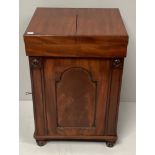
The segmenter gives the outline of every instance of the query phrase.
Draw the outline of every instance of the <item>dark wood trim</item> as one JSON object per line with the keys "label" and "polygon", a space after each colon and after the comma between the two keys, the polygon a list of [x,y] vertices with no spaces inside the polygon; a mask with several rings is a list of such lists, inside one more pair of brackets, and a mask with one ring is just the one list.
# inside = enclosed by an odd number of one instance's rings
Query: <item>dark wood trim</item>
{"label": "dark wood trim", "polygon": [[115,65],[115,60],[118,60],[118,59],[114,59],[112,60],[111,71],[111,83],[109,95],[108,104],[107,112],[106,117],[106,130],[105,134],[108,135],[113,135],[113,134],[117,135],[117,125],[119,105],[120,99],[121,83],[122,79],[123,67],[124,59],[119,59],[119,61],[120,62]]}
{"label": "dark wood trim", "polygon": [[35,127],[36,131],[35,132],[39,135],[46,135],[46,131],[45,116],[45,111],[44,92],[43,93],[44,87],[43,76],[42,67],[42,58],[38,57],[29,57],[30,72],[31,76],[32,88],[32,92],[34,111],[34,115]]}
{"label": "dark wood trim", "polygon": [[40,69],[42,66],[42,58],[40,57],[29,57],[30,68],[36,69]]}
{"label": "dark wood trim", "polygon": [[34,138],[38,140],[68,140],[66,139],[71,140],[90,140],[105,141],[116,141],[117,140],[117,136],[40,136],[34,135]]}

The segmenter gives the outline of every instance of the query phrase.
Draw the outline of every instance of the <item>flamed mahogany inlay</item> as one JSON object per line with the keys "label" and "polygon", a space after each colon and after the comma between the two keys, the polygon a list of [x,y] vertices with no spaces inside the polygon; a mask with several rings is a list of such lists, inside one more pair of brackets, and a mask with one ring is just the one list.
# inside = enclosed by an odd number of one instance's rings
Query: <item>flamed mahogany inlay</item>
{"label": "flamed mahogany inlay", "polygon": [[82,68],[74,67],[73,67],[64,71],[61,76],[59,81],[56,81],[56,92],[57,108],[58,126],[61,127],[95,127],[95,111],[96,105],[97,82],[92,80],[91,74],[86,70]]}

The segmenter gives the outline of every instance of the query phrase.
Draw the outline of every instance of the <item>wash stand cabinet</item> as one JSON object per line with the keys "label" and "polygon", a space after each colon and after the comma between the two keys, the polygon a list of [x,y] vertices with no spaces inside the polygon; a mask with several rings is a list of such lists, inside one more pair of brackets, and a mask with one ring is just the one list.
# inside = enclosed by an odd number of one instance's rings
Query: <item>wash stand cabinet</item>
{"label": "wash stand cabinet", "polygon": [[26,53],[29,59],[34,113],[35,127],[34,137],[38,145],[43,146],[48,140],[80,140],[105,141],[108,147],[112,147],[117,139],[117,123],[121,85],[124,59],[127,53],[128,35],[122,20],[120,13],[118,9],[109,9],[80,8],[37,8],[31,20],[29,25],[24,34],[24,38]]}

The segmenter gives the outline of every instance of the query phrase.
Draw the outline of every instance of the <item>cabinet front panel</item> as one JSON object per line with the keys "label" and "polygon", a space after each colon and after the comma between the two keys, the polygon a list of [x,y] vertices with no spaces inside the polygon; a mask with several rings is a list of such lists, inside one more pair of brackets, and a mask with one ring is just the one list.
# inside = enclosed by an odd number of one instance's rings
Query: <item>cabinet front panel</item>
{"label": "cabinet front panel", "polygon": [[57,122],[59,127],[93,127],[95,124],[95,117],[96,89],[96,81],[91,80],[91,76],[88,71],[78,67],[73,67],[68,69],[63,72],[60,78],[56,83],[55,92],[56,90],[56,96],[57,116]]}
{"label": "cabinet front panel", "polygon": [[56,59],[48,58],[44,58],[43,63],[43,68],[45,88],[45,100],[47,128],[47,134],[51,136],[61,135],[64,136],[69,136],[92,135],[104,135],[105,125],[105,117],[107,101],[108,92],[110,80],[110,60],[106,59],[73,59],[68,59],[66,58],[62,59],[54,58]]}

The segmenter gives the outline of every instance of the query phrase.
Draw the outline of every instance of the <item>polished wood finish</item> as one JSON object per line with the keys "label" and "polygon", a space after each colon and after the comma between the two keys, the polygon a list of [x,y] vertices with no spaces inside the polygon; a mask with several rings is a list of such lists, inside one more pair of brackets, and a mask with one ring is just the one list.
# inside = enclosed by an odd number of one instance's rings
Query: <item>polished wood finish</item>
{"label": "polished wood finish", "polygon": [[119,101],[123,68],[124,58],[126,56],[127,50],[128,36],[118,9],[76,9],[44,8],[37,8],[33,17],[24,35],[26,53],[29,57],[32,87],[32,92],[34,109],[35,129],[34,136],[39,146],[43,146],[47,140],[93,140],[106,141],[107,147],[112,147],[117,139],[117,124]]}
{"label": "polished wood finish", "polygon": [[98,9],[100,8],[94,9],[90,9],[86,8],[88,9],[79,9],[77,10],[78,14],[78,20],[77,27],[78,27],[77,31],[77,35],[78,35],[85,36],[83,35],[90,36],[111,36],[127,36],[127,33],[123,23],[118,9]]}
{"label": "polished wood finish", "polygon": [[27,29],[25,34],[27,34],[27,32],[33,32],[36,34],[34,35],[39,35],[64,36],[74,35],[76,31],[76,9],[52,8],[37,8]]}
{"label": "polished wood finish", "polygon": [[[71,45],[65,44],[52,44],[49,42],[48,44],[48,41],[44,43],[44,41],[37,41],[38,39],[40,40],[40,38],[34,37],[36,40],[32,39],[31,41],[32,36],[29,38],[26,37],[25,41],[26,41],[25,43],[27,51],[27,55],[30,56],[43,56],[62,57],[74,57],[72,58],[78,57],[85,58],[83,57],[90,58],[113,58],[118,57],[122,58],[126,56],[126,51],[127,47],[123,45],[115,45],[111,46],[110,43],[105,44],[107,45],[101,44],[69,44]],[[35,44],[33,44],[33,41],[35,41]],[[44,45],[44,46],[41,45],[45,44]],[[113,44],[112,42],[111,44]]]}
{"label": "polished wood finish", "polygon": [[[35,12],[33,17],[24,35],[24,39],[26,48],[26,54],[29,56],[49,56],[58,57],[56,56],[62,57],[66,56],[67,57],[126,57],[126,49],[128,41],[128,36],[125,28],[123,23],[118,9],[62,9],[38,8]],[[33,35],[29,34],[29,32],[33,32]]]}
{"label": "polished wood finish", "polygon": [[35,134],[34,133],[34,137],[39,140],[44,141],[45,139],[48,140],[64,140],[62,139],[67,140],[81,140],[92,141],[92,140],[96,141],[100,141],[115,142],[117,140],[117,136],[116,135],[110,136],[51,136],[53,137],[49,136],[38,136]]}
{"label": "polished wood finish", "polygon": [[104,127],[105,116],[105,112],[107,99],[109,79],[110,64],[109,60],[99,60],[75,59],[64,59],[66,58],[60,59],[45,59],[44,66],[44,71],[46,102],[47,103],[46,108],[48,114],[47,119],[48,127],[47,125],[49,135],[66,135],[70,136],[83,135],[100,135],[104,132],[105,126]]}
{"label": "polished wood finish", "polygon": [[37,8],[27,29],[25,33],[30,32],[34,32],[35,35],[66,36],[76,36],[74,35],[83,36],[104,36],[102,37],[111,36],[126,36],[127,38],[127,33],[122,20],[121,17],[119,10],[114,8],[113,9],[103,8],[105,9],[97,8],[98,9],[93,8],[89,9],[84,8],[71,9],[73,8]]}
{"label": "polished wood finish", "polygon": [[93,79],[92,78],[88,71],[80,67],[72,67],[67,69],[61,74],[60,78],[56,83],[55,92],[56,90],[56,98],[57,104],[56,102],[57,110],[57,123],[58,127],[94,127],[95,125],[95,113],[94,109],[96,108],[96,82],[91,80]]}

